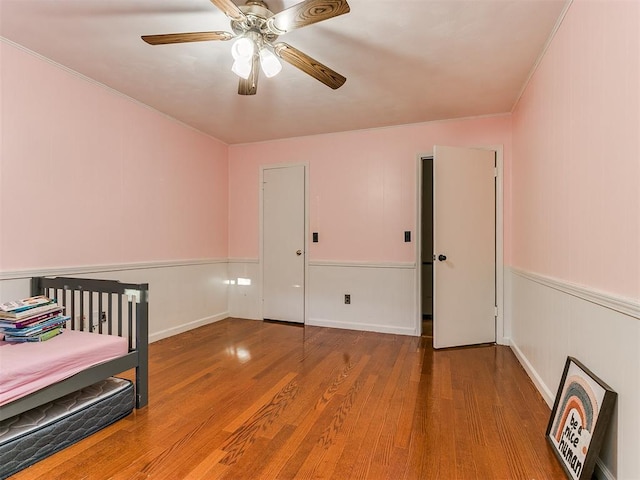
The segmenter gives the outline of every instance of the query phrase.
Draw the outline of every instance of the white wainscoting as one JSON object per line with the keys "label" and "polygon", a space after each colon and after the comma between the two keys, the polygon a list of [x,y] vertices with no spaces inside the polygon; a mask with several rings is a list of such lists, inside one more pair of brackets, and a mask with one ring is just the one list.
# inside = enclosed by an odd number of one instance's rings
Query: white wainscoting
{"label": "white wainscoting", "polygon": [[149,284],[149,322],[150,342],[155,341],[217,321],[228,317],[227,304],[227,259],[188,262],[155,263],[109,266],[96,266],[23,272],[3,272],[0,277],[0,300],[5,301],[28,296],[30,292],[29,279],[34,276],[63,276],[120,280],[124,282]]}
{"label": "white wainscoting", "polygon": [[261,266],[258,259],[230,259],[228,267],[229,288],[228,289],[228,309],[231,317],[238,318],[261,320],[261,298],[262,294],[261,285]]}
{"label": "white wainscoting", "polygon": [[[408,335],[419,335],[417,328],[415,269],[415,264],[364,264],[329,262],[310,262],[308,267],[307,288],[307,324],[310,325]],[[344,302],[344,294],[351,295],[351,302],[348,306]]]}
{"label": "white wainscoting", "polygon": [[[306,324],[310,325],[408,335],[418,335],[416,323],[415,272],[415,264],[368,264],[320,261],[310,261],[307,267],[306,288]],[[258,259],[229,259],[229,313],[231,317],[254,319],[262,319],[261,304],[261,265]],[[344,305],[344,294],[351,294],[351,305]]]}
{"label": "white wainscoting", "polygon": [[507,310],[509,316],[511,344],[513,350],[548,404],[552,407],[567,355],[577,358],[618,393],[617,405],[596,468],[597,477],[609,479],[640,479],[640,343],[640,301],[618,297],[554,279],[515,269],[505,269],[509,294]]}

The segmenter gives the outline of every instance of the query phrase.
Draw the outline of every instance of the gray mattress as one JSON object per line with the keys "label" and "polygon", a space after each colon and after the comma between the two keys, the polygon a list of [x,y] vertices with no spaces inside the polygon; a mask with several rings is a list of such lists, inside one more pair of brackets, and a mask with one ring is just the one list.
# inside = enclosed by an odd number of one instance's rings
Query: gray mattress
{"label": "gray mattress", "polygon": [[113,376],[95,384],[46,404],[0,422],[0,478],[3,479],[74,443],[128,415],[133,409],[135,399],[133,383]]}

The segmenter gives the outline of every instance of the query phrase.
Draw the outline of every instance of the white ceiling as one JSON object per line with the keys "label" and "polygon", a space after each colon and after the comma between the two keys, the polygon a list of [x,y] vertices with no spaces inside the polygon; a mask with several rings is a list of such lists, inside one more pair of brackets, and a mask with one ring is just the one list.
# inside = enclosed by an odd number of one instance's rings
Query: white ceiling
{"label": "white ceiling", "polygon": [[[228,18],[207,0],[0,0],[0,35],[9,40],[230,144],[507,112],[511,110],[557,22],[569,0],[349,0],[351,13],[289,32],[279,38],[347,77],[346,85],[335,91],[287,63],[277,77],[259,79],[257,96],[238,96],[238,78],[231,71],[230,42],[205,42],[152,46],[142,42],[140,35],[215,30],[230,31]],[[275,14],[299,0],[265,0]]]}

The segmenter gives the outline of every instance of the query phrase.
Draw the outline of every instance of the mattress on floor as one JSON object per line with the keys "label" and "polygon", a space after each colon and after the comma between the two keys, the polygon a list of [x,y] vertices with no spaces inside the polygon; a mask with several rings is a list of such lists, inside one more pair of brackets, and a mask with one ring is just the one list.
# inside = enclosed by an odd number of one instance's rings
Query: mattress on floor
{"label": "mattress on floor", "polygon": [[76,442],[128,415],[133,409],[135,397],[133,383],[128,380],[111,377],[107,379],[11,418],[0,421],[0,478],[3,479]]}

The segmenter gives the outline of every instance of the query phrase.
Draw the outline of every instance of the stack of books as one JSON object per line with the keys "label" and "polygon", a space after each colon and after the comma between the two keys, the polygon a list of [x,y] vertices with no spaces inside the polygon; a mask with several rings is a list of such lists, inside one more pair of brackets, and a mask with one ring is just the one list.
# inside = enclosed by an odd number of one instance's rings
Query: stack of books
{"label": "stack of books", "polygon": [[63,315],[63,308],[56,303],[56,301],[42,295],[0,304],[0,336],[4,333],[4,340],[10,342],[39,342],[47,340],[63,332],[63,326],[71,318]]}

